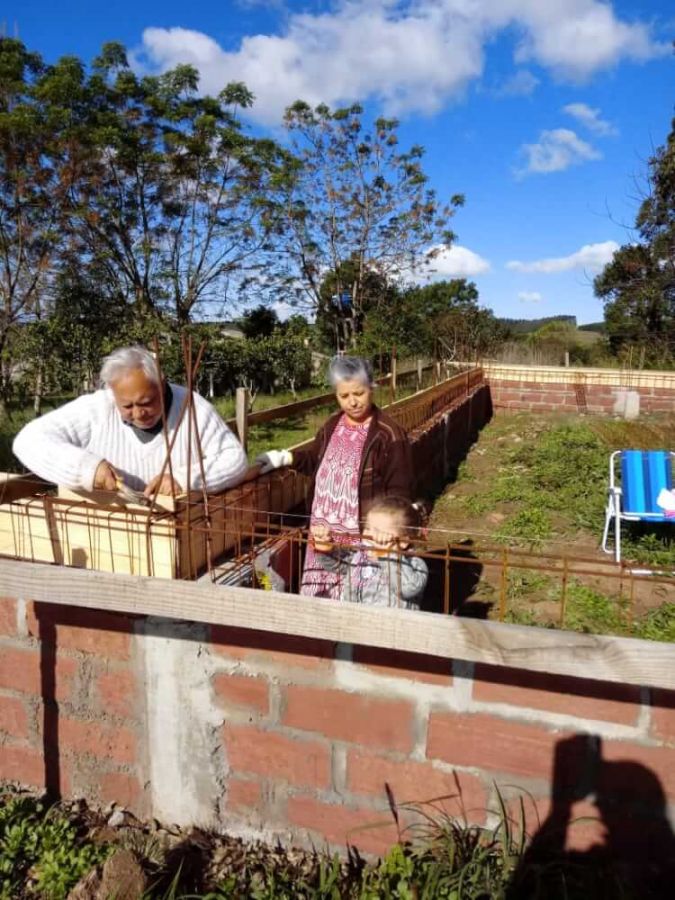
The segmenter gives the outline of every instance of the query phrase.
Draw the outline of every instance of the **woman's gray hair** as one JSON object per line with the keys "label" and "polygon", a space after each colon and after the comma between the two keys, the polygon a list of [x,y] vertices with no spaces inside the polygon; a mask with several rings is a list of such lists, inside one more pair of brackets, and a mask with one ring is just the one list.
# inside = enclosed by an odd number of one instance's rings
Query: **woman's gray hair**
{"label": "woman's gray hair", "polygon": [[342,356],[343,357],[336,356],[331,360],[328,370],[328,378],[331,385],[336,388],[339,383],[349,380],[357,380],[363,382],[366,386],[370,387],[374,386],[372,367],[366,359],[360,357]]}
{"label": "woman's gray hair", "polygon": [[154,356],[145,348],[139,345],[119,348],[105,357],[100,372],[100,382],[102,386],[109,386],[117,381],[130,371],[135,370],[141,370],[152,384],[160,385],[160,379]]}

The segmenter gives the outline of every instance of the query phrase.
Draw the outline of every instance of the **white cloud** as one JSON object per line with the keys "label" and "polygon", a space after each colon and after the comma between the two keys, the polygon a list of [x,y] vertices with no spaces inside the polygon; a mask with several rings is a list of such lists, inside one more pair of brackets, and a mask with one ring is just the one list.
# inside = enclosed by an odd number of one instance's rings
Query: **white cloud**
{"label": "white cloud", "polygon": [[614,254],[619,248],[619,244],[612,240],[599,243],[584,245],[581,249],[565,257],[550,258],[528,262],[516,261],[510,261],[506,264],[506,268],[517,272],[550,274],[577,269],[582,269],[592,273],[597,273],[603,270],[612,259]]}
{"label": "white cloud", "polygon": [[525,303],[540,303],[543,299],[542,294],[536,291],[522,291],[518,293],[518,298],[520,302]]}
{"label": "white cloud", "polygon": [[531,173],[546,174],[563,171],[573,165],[602,158],[602,154],[591,145],[578,137],[574,131],[568,129],[560,128],[541,132],[538,142],[533,144],[524,144],[520,150],[527,156],[527,164],[525,168],[520,170],[518,174],[523,175]]}
{"label": "white cloud", "polygon": [[[596,71],[614,65],[624,57],[640,61],[666,54],[666,43],[655,43],[646,24],[635,22],[630,24],[617,18],[611,3],[594,0],[506,0],[505,5],[511,8],[515,19],[522,17],[521,21],[525,28],[525,35],[515,57],[518,62],[536,61],[562,77],[575,81],[586,79]],[[500,0],[495,0],[496,5],[501,5]]]}
{"label": "white cloud", "polygon": [[509,97],[530,96],[541,81],[527,69],[518,69],[515,74],[504,82],[500,87],[495,90],[495,95],[501,97]]}
{"label": "white cloud", "polygon": [[590,107],[586,104],[582,103],[572,103],[563,107],[563,111],[577,120],[590,130],[601,136],[608,136],[618,134],[618,130],[608,121],[601,118],[599,109]]}
{"label": "white cloud", "polygon": [[460,278],[473,276],[488,272],[491,267],[489,262],[473,251],[456,243],[446,250],[441,250],[432,260],[430,264],[432,278]]}
{"label": "white cloud", "polygon": [[[485,45],[502,32],[515,30],[522,36],[514,55],[517,63],[535,63],[566,79],[579,80],[625,59],[645,60],[669,51],[669,46],[655,43],[646,24],[620,21],[611,4],[598,0],[360,0],[339,0],[326,12],[289,14],[280,32],[245,36],[236,51],[226,51],[208,35],[182,28],[146,28],[136,61],[153,71],[161,71],[181,63],[192,63],[201,71],[203,90],[216,94],[228,81],[243,80],[258,98],[251,115],[268,124],[278,123],[285,106],[297,99],[332,104],[370,98],[380,101],[388,112],[434,112],[451,99],[460,96],[469,83],[482,75]],[[531,85],[533,76],[519,75],[521,91]]]}

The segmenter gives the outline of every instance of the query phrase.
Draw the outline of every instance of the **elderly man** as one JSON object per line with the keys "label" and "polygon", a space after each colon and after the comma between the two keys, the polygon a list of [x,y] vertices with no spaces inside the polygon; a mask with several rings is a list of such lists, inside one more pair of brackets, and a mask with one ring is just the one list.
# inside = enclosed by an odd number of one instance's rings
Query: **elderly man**
{"label": "elderly man", "polygon": [[[27,424],[14,439],[13,451],[24,465],[44,479],[76,489],[117,490],[120,480],[149,497],[155,491],[165,494],[203,488],[193,428],[190,472],[188,468],[188,415],[177,424],[188,390],[175,384],[161,384],[153,357],[144,347],[134,346],[118,349],[105,358],[100,375],[102,389],[79,398]],[[203,457],[206,488],[209,492],[220,491],[245,479],[247,460],[244,450],[212,406],[196,393],[193,398]],[[166,444],[162,431],[162,395],[163,393],[170,441],[177,432],[171,456],[174,483],[172,487],[168,465],[162,477],[162,469],[166,456]]]}

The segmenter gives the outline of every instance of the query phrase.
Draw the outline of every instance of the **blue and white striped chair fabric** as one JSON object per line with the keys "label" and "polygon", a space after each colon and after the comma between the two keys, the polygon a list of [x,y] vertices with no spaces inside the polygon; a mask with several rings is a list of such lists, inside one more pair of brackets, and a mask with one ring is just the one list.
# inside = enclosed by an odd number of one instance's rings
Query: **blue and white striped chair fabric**
{"label": "blue and white striped chair fabric", "polygon": [[[662,492],[670,492],[673,488],[672,460],[675,453],[661,450],[657,451],[626,450],[613,452],[610,457],[609,472],[609,491],[602,545],[604,552],[613,552],[608,546],[610,527],[613,519],[614,523],[614,553],[616,562],[620,562],[621,554],[621,521],[671,522],[675,524],[675,517],[668,516],[665,508],[657,501],[664,496]],[[616,483],[616,458],[620,458],[621,486]]]}

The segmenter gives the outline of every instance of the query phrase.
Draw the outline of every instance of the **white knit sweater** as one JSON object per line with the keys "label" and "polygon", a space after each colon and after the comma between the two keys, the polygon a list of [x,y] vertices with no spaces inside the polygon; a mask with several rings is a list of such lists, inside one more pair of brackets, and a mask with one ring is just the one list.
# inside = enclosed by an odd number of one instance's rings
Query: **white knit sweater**
{"label": "white knit sweater", "polygon": [[[27,468],[46,480],[76,489],[92,490],[96,468],[102,460],[107,460],[132,488],[140,490],[161,471],[166,455],[165,437],[161,431],[145,444],[139,440],[130,426],[124,425],[109,388],[81,397],[28,423],[16,436],[13,446],[14,453]],[[194,404],[201,442],[207,490],[211,492],[222,490],[240,481],[247,469],[247,458],[241,445],[209,402],[194,393]],[[185,413],[171,455],[174,477],[183,489],[188,488],[188,417]],[[172,384],[173,397],[168,418],[169,438],[174,435],[177,420],[187,393],[185,388]],[[189,485],[191,489],[200,489],[202,484],[193,428]]]}

